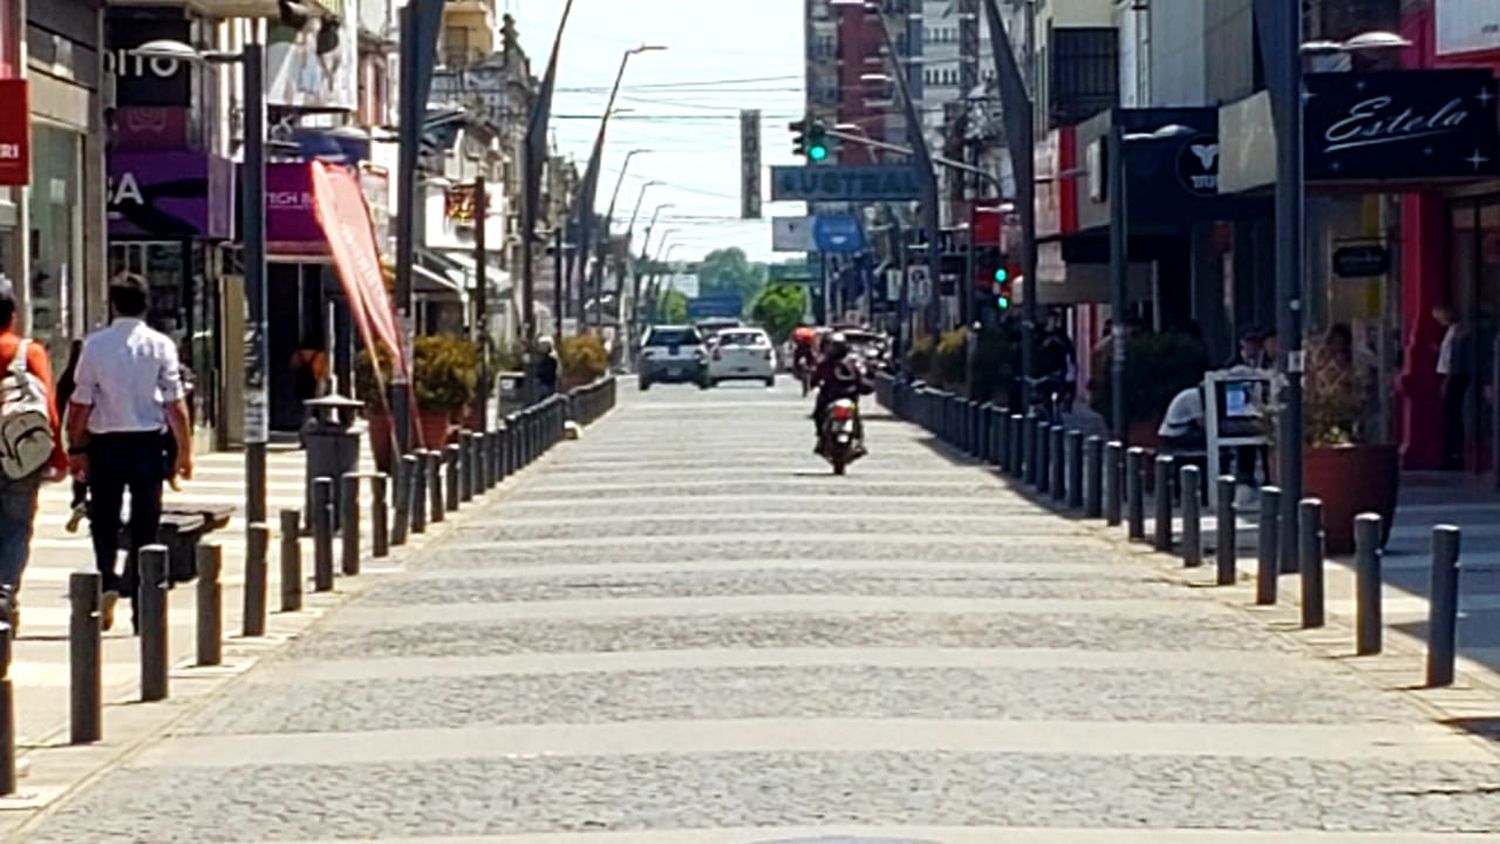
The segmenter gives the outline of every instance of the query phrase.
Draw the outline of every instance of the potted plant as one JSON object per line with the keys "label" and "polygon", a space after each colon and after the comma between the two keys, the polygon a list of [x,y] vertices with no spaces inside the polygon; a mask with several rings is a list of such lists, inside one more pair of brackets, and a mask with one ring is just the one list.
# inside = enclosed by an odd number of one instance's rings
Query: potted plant
{"label": "potted plant", "polygon": [[[1169,404],[1182,391],[1201,383],[1207,367],[1206,351],[1200,341],[1180,331],[1139,335],[1129,340],[1126,352],[1125,400],[1129,442],[1134,446],[1154,447],[1158,442],[1158,428]],[[1090,406],[1108,421],[1113,415],[1113,345],[1106,342],[1096,355],[1090,385]]]}
{"label": "potted plant", "polygon": [[1348,355],[1331,352],[1324,343],[1314,345],[1304,383],[1304,424],[1305,442],[1303,483],[1305,496],[1322,500],[1326,548],[1330,554],[1345,554],[1354,551],[1354,519],[1363,512],[1381,514],[1388,538],[1396,507],[1399,482],[1397,446],[1371,442],[1368,427],[1370,401],[1366,382]]}
{"label": "potted plant", "polygon": [[[430,447],[440,447],[447,442],[451,423],[467,412],[477,391],[479,360],[476,345],[464,339],[448,335],[418,337],[413,346],[412,387],[418,410],[416,422],[421,432],[421,444]],[[356,368],[356,389],[366,408],[372,452],[378,468],[389,473],[392,466],[393,427],[379,384],[389,384],[392,376],[392,366],[389,355],[382,347],[374,357],[367,349],[359,357]],[[375,378],[375,357],[379,360],[381,380]]]}
{"label": "potted plant", "polygon": [[413,347],[412,382],[419,413],[418,417],[423,443],[429,448],[441,448],[447,441],[451,424],[467,413],[477,392],[479,365],[479,353],[474,343],[457,336],[441,334],[417,337]]}

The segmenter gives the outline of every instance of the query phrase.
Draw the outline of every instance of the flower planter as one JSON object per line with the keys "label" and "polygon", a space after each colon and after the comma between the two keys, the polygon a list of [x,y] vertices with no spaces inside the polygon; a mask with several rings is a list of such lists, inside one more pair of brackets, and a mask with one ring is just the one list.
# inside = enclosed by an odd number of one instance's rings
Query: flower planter
{"label": "flower planter", "polygon": [[430,450],[440,450],[444,448],[448,441],[451,424],[451,415],[445,412],[421,411],[418,416],[422,439],[420,446]]}
{"label": "flower planter", "polygon": [[1393,445],[1356,445],[1348,446],[1307,448],[1304,457],[1304,496],[1321,499],[1323,505],[1326,552],[1330,554],[1348,554],[1354,550],[1354,520],[1359,514],[1367,512],[1377,513],[1383,518],[1384,532],[1382,543],[1388,540],[1396,508],[1399,479],[1397,448]]}

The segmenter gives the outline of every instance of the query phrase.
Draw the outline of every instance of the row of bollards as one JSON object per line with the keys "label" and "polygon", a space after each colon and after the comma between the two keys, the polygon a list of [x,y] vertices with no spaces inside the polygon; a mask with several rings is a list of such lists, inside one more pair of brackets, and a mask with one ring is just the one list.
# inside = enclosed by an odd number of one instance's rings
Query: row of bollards
{"label": "row of bollards", "polygon": [[[1198,568],[1204,564],[1203,505],[1209,489],[1201,467],[1164,455],[1154,457],[1146,450],[1066,428],[1036,414],[1016,414],[1001,406],[970,401],[920,384],[910,384],[883,377],[876,386],[880,401],[899,416],[916,423],[1059,506],[1116,527],[1124,523],[1131,542],[1147,542],[1147,489],[1154,493],[1152,548],[1164,552],[1179,552],[1184,568]],[[1296,524],[1281,523],[1282,490],[1268,485],[1258,490],[1256,604],[1276,605],[1279,574],[1299,575],[1301,627],[1314,630],[1326,624],[1324,505],[1313,497],[1298,502]],[[1455,669],[1461,534],[1457,527],[1439,526],[1433,530],[1427,681],[1432,686],[1452,684]],[[1356,654],[1373,655],[1382,651],[1382,552],[1386,527],[1380,515],[1362,513],[1355,522]],[[1213,477],[1216,528],[1212,535],[1216,585],[1229,586],[1239,582],[1237,482],[1232,476]],[[1282,549],[1285,541],[1297,550],[1289,560]]]}
{"label": "row of bollards", "polygon": [[[614,407],[617,391],[612,377],[510,414],[497,431],[464,431],[442,452],[428,450],[402,456],[394,480],[383,474],[313,478],[310,514],[291,509],[280,513],[280,612],[289,613],[303,610],[304,576],[301,540],[305,514],[313,545],[313,590],[331,592],[335,585],[335,541],[339,542],[339,574],[359,576],[362,562],[360,495],[363,481],[369,480],[371,493],[370,554],[375,559],[383,558],[450,512],[484,494],[562,441],[568,422],[588,426]],[[70,739],[75,745],[100,741],[103,736],[102,632],[102,579],[96,572],[78,572],[70,576]],[[140,700],[162,701],[170,695],[169,582],[168,549],[152,544],[138,551],[139,582],[137,600],[140,649]],[[223,664],[223,551],[218,544],[202,544],[196,549],[197,585],[196,665],[208,667]],[[258,523],[247,526],[242,635],[248,638],[266,635],[270,527]],[[11,631],[0,624],[0,796],[14,793],[16,785],[14,707],[10,676]]]}

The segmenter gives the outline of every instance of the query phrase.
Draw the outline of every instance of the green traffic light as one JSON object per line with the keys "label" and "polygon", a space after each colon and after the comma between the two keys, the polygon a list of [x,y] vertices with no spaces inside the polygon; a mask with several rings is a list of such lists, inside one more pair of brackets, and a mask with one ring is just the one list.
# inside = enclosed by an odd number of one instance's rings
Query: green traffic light
{"label": "green traffic light", "polygon": [[1005,283],[1009,278],[1008,269],[1002,266],[996,269],[994,275],[994,279],[996,283]]}
{"label": "green traffic light", "polygon": [[829,149],[825,146],[819,145],[809,146],[807,153],[807,157],[814,162],[820,162],[826,160],[829,154]]}
{"label": "green traffic light", "polygon": [[1004,311],[1010,307],[1010,301],[1008,297],[1004,296],[996,296],[996,303],[999,310]]}

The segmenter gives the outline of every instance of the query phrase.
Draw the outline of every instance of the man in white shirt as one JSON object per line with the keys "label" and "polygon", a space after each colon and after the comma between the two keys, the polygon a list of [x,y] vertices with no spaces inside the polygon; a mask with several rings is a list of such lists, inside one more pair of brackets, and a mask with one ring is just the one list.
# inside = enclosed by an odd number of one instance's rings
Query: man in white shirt
{"label": "man in white shirt", "polygon": [[[108,291],[114,322],[87,337],[76,371],[76,385],[68,411],[70,458],[74,475],[89,485],[91,531],[96,560],[105,592],[101,616],[106,630],[112,625],[114,606],[122,595],[134,599],[138,580],[137,553],[141,547],[155,542],[161,516],[163,482],[176,477],[191,478],[193,468],[190,427],[176,349],[170,339],[145,325],[148,291],[141,277],[129,275],[114,279]],[[128,487],[131,497],[130,538],[124,572],[116,573],[123,495]]]}

